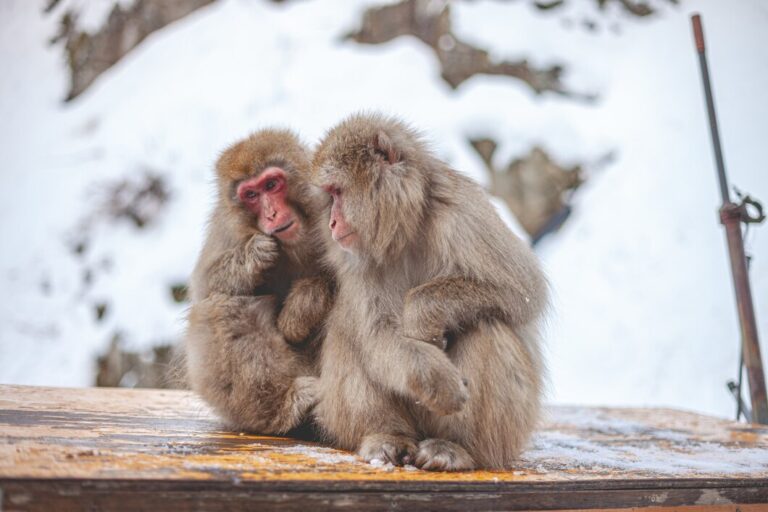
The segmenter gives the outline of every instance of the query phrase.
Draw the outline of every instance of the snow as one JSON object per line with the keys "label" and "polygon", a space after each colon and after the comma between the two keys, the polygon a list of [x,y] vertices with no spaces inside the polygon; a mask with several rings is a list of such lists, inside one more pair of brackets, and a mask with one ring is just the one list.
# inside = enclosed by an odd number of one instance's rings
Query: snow
{"label": "snow", "polygon": [[545,472],[560,468],[571,470],[583,469],[594,473],[615,471],[630,472],[635,476],[642,474],[650,476],[701,475],[716,475],[742,476],[753,475],[768,470],[768,458],[764,448],[745,447],[735,443],[727,446],[721,443],[695,439],[686,432],[653,428],[646,424],[622,419],[595,410],[565,407],[553,409],[551,420],[556,425],[536,433],[530,447],[523,455],[523,466],[532,468],[540,472]]}
{"label": "snow", "polygon": [[[349,464],[359,463],[360,459],[354,455],[348,454],[331,448],[309,445],[297,445],[293,446],[288,446],[280,447],[280,453],[285,454],[298,455],[310,459],[314,464],[329,465],[340,464],[345,463]],[[254,446],[258,446],[258,443],[254,443]],[[381,466],[385,465],[381,461]]]}
{"label": "snow", "polygon": [[[623,418],[621,410],[606,410],[575,407],[550,407],[547,424],[535,435],[515,466],[514,471],[486,474],[495,482],[523,477],[534,479],[542,475],[550,475],[555,481],[566,475],[568,479],[626,479],[674,477],[683,478],[710,477],[753,477],[768,472],[768,459],[764,448],[757,448],[759,443],[742,444],[733,440],[738,432],[726,428],[716,420],[700,426],[696,416],[689,416],[675,427],[679,430],[658,429],[659,419],[646,414],[639,421]],[[248,450],[240,451],[244,461],[230,461],[236,470],[267,464],[274,470],[294,470],[297,464],[312,467],[314,471],[339,470],[339,466],[352,466],[371,474],[419,472],[420,476],[429,475],[410,464],[400,468],[377,457],[366,463],[361,457],[343,451],[311,444],[301,445],[265,443],[257,441],[247,443]],[[191,470],[201,470],[199,461],[188,461],[184,466]],[[174,449],[176,453],[193,453],[195,448],[180,446]],[[677,414],[678,422],[686,415]],[[690,430],[694,426],[698,427],[695,433]]]}
{"label": "snow", "polygon": [[673,457],[668,449],[635,446],[631,443],[621,442],[611,445],[602,444],[575,436],[558,432],[544,432],[536,434],[533,448],[527,451],[524,456],[525,461],[534,461],[540,469],[554,465],[575,470],[581,469],[598,470],[618,470],[649,474],[674,476],[678,475],[726,473],[730,476],[745,476],[768,469],[765,450],[754,448],[726,448],[718,444],[710,443],[685,444],[685,449],[675,449]]}
{"label": "snow", "polygon": [[[439,77],[439,66],[430,49],[409,36],[375,47],[340,41],[372,1],[313,0],[276,5],[265,1],[221,0],[151,35],[70,105],[61,103],[68,87],[62,49],[46,43],[57,31],[56,16],[42,14],[43,2],[8,0],[0,4],[0,147],[5,163],[0,179],[0,383],[90,386],[94,381],[94,360],[118,331],[131,349],[179,339],[186,307],[173,303],[168,287],[185,279],[193,267],[212,200],[211,167],[223,146],[259,127],[275,124],[292,126],[311,144],[343,116],[364,108],[398,114],[425,131],[438,155],[483,183],[489,182],[482,163],[466,141],[468,136],[492,136],[500,142],[497,164],[502,165],[539,143],[564,163],[593,162],[614,149],[618,159],[592,176],[577,196],[574,213],[560,233],[543,242],[539,251],[553,287],[555,306],[546,332],[551,381],[549,398],[556,403],[670,406],[730,417],[735,407],[723,383],[736,375],[739,332],[722,229],[717,222],[718,193],[699,74],[687,17],[694,8],[703,14],[726,161],[731,181],[756,197],[768,200],[764,139],[768,131],[768,30],[768,8],[758,0],[731,3],[703,0],[662,7],[659,17],[630,21],[619,10],[597,18],[601,30],[593,35],[577,26],[591,9],[576,5],[563,14],[539,15],[525,2],[462,2],[451,5],[458,37],[488,47],[499,59],[529,56],[534,64],[566,63],[565,84],[578,92],[598,92],[600,101],[588,105],[554,95],[535,96],[525,85],[502,77],[474,77],[453,92]],[[141,231],[128,224],[97,221],[90,226],[89,246],[81,259],[69,247],[102,204],[102,185],[126,178],[136,179],[149,169],[165,175],[172,199],[157,220]],[[747,248],[753,253],[752,284],[761,335],[768,336],[768,237],[759,226],[751,230]],[[86,26],[96,26],[109,14],[103,3],[68,2],[83,9]],[[104,299],[110,303],[105,320],[96,323],[93,306]],[[95,276],[89,287],[82,280],[87,269]]]}

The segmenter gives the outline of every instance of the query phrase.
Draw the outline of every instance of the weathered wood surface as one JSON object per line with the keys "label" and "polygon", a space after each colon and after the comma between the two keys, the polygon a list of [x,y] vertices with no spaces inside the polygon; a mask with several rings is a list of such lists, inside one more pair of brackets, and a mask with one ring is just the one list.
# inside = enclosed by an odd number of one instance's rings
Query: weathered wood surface
{"label": "weathered wood surface", "polygon": [[768,511],[768,427],[745,425],[685,412],[658,409],[554,408],[515,470],[502,472],[439,473],[366,464],[352,454],[290,439],[248,435],[225,431],[201,401],[188,392],[163,390],[70,389],[0,386],[0,510],[158,510],[168,506],[180,510],[239,510],[262,506],[279,510],[339,508],[354,510],[411,509],[578,510],[684,506],[683,511],[713,510]]}

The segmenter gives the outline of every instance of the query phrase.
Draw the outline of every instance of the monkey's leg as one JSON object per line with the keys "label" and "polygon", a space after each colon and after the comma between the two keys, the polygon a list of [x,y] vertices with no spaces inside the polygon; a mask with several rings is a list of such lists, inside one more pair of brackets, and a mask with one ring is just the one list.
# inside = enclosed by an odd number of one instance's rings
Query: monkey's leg
{"label": "monkey's leg", "polygon": [[[417,435],[410,420],[405,413],[405,408],[391,395],[369,385],[349,381],[341,385],[340,393],[334,396],[341,400],[347,399],[346,407],[335,401],[335,407],[322,399],[315,409],[315,416],[318,423],[334,442],[337,447],[355,451],[365,460],[369,462],[376,460],[397,465],[409,464],[413,462],[417,447],[416,443]],[[358,393],[366,395],[361,398]]]}
{"label": "monkey's leg", "polygon": [[[482,322],[474,329],[461,336],[447,353],[468,381],[469,398],[462,412],[448,416],[438,416],[422,408],[417,413],[428,436],[453,442],[463,447],[474,460],[478,467],[499,469],[512,467],[529,438],[538,421],[543,379],[543,369],[538,344],[538,334],[531,328],[514,330],[500,321]],[[425,465],[441,463],[439,451],[434,453],[418,454],[426,457]]]}
{"label": "monkey's leg", "polygon": [[315,400],[313,387],[315,383],[308,366],[290,349],[274,326],[274,301],[272,297],[232,297],[216,294],[193,306],[190,313],[188,334],[186,339],[187,365],[192,387],[234,428],[265,433],[283,433],[298,425]]}
{"label": "monkey's leg", "polygon": [[321,372],[321,398],[313,413],[317,422],[334,446],[356,452],[368,462],[376,459],[398,465],[410,463],[416,451],[417,436],[413,420],[404,403],[390,391],[372,382],[359,360],[363,354],[358,354],[351,344],[331,333],[324,341],[323,352],[323,364]]}

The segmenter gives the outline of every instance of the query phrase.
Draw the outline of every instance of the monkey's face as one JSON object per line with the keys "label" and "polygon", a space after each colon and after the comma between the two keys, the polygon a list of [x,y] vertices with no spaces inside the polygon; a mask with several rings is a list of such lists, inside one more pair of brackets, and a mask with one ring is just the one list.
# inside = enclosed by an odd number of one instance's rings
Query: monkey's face
{"label": "monkey's face", "polygon": [[356,146],[348,142],[344,147],[337,149],[330,157],[317,159],[318,170],[315,174],[315,182],[328,196],[330,206],[327,219],[332,239],[346,252],[364,254],[368,252],[376,235],[378,212],[378,206],[372,203],[372,199],[376,196],[372,180],[367,176],[366,170],[377,163],[378,157],[374,154],[361,154]]}
{"label": "monkey's face", "polygon": [[281,167],[271,166],[254,176],[239,183],[236,188],[236,197],[249,213],[255,216],[259,230],[280,240],[288,243],[295,242],[300,236],[303,230],[301,219],[290,205],[288,198],[288,185],[285,171]]}
{"label": "monkey's face", "polygon": [[228,204],[247,229],[258,230],[288,244],[294,244],[304,237],[307,215],[306,210],[309,205],[302,203],[301,198],[309,199],[306,189],[308,185],[298,177],[309,168],[309,153],[293,133],[283,130],[261,130],[226,150],[217,163],[221,200]]}
{"label": "monkey's face", "polygon": [[420,147],[406,127],[395,120],[381,116],[360,115],[351,117],[332,129],[318,147],[313,162],[313,181],[330,196],[329,226],[333,239],[346,251],[370,258],[381,264],[394,258],[415,239],[423,220],[426,181],[424,174],[411,156]]}
{"label": "monkey's face", "polygon": [[331,198],[331,205],[329,225],[332,237],[344,250],[354,252],[359,249],[360,237],[358,233],[346,219],[344,212],[344,196],[340,187],[333,185],[327,185],[324,188]]}

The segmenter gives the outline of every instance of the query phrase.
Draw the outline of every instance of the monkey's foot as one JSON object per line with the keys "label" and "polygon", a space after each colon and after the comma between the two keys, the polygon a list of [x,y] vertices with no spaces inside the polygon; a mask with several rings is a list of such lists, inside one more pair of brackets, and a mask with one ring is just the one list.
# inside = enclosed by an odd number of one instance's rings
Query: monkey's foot
{"label": "monkey's foot", "polygon": [[424,440],[419,443],[418,450],[415,460],[415,465],[423,470],[438,471],[461,471],[474,469],[475,464],[472,458],[464,448],[453,442],[441,439],[434,438]]}
{"label": "monkey's foot", "polygon": [[368,462],[376,460],[400,466],[412,463],[417,448],[414,440],[406,436],[385,434],[373,434],[364,437],[357,454]]}
{"label": "monkey's foot", "polygon": [[318,398],[319,379],[309,376],[302,376],[295,379],[291,389],[292,396],[290,398],[291,412],[297,424],[304,420],[311,409],[317,404]]}

